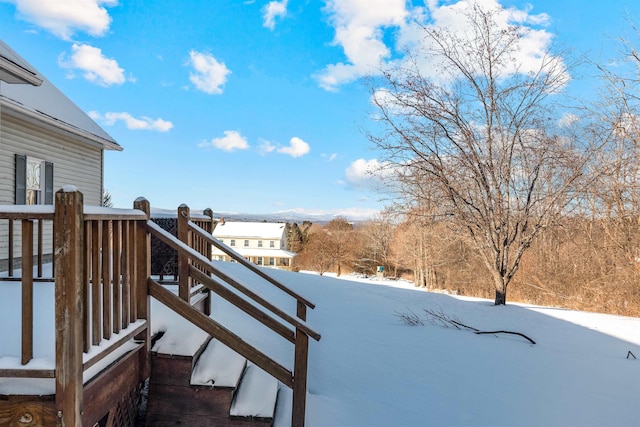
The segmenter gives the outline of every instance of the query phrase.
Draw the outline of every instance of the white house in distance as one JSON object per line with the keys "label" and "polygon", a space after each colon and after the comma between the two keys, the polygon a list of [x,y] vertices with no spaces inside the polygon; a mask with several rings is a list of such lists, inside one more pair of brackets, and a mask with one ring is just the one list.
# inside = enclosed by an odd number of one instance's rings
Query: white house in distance
{"label": "white house in distance", "polygon": [[[85,113],[32,66],[0,39],[0,205],[19,205],[52,204],[55,191],[65,185],[72,184],[83,193],[84,203],[88,205],[101,205],[103,192],[104,150],[122,150],[121,146]],[[7,254],[7,227],[0,222],[0,267]],[[16,227],[16,241],[20,242],[20,227]],[[50,248],[50,241],[44,244]]]}
{"label": "white house in distance", "polygon": [[[273,268],[290,269],[295,253],[286,250],[287,244],[286,223],[246,222],[234,222],[226,221],[222,217],[212,232],[213,237],[230,247],[254,264]],[[229,261],[229,256],[214,247],[212,255],[212,260]]]}

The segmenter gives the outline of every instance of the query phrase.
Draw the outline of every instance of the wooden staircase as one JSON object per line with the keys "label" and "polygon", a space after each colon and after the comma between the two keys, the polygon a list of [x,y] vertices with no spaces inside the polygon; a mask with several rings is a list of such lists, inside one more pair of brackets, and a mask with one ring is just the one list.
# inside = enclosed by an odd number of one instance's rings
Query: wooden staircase
{"label": "wooden staircase", "polygon": [[146,422],[146,426],[231,426],[264,427],[273,425],[278,387],[278,381],[217,340],[204,336],[201,344],[188,349],[182,354],[171,354],[163,353],[162,336],[156,341],[152,354]]}

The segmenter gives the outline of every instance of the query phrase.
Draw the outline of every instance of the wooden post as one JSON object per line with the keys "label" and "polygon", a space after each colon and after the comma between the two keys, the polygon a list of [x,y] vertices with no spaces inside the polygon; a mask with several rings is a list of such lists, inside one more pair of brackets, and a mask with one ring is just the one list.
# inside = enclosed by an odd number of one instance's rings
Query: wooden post
{"label": "wooden post", "polygon": [[[178,273],[179,297],[189,304],[191,288],[190,286],[189,267],[191,262],[189,258],[185,253],[178,251]],[[177,214],[177,236],[180,241],[191,247],[190,235],[188,226],[188,222],[190,218],[190,208],[186,205],[183,204],[178,207]]]}
{"label": "wooden post", "polygon": [[55,262],[57,274],[55,280],[55,318],[56,340],[56,408],[58,416],[58,426],[69,426],[78,427],[82,425],[81,413],[83,405],[82,321],[83,317],[83,276],[84,246],[83,195],[77,190],[66,191],[62,188],[55,195],[54,236]]}
{"label": "wooden post", "polygon": [[25,365],[33,358],[33,221],[25,219],[22,222],[22,340],[21,363]]}
{"label": "wooden post", "polygon": [[297,302],[297,317],[301,320],[306,321],[306,308],[307,308],[304,302],[298,301]]}
{"label": "wooden post", "polygon": [[296,327],[295,351],[294,358],[294,373],[293,396],[292,419],[292,426],[300,427],[304,427],[305,422],[306,400],[307,378],[308,352],[308,336]]}
{"label": "wooden post", "polygon": [[147,328],[135,338],[144,342],[145,349],[142,353],[145,359],[142,365],[140,379],[143,380],[149,377],[151,368],[150,361],[151,342],[150,331],[150,298],[148,290],[148,281],[150,277],[151,269],[151,242],[150,235],[147,230],[147,222],[150,218],[150,205],[149,201],[143,198],[139,198],[134,201],[134,209],[143,211],[146,215],[146,220],[135,221],[135,227],[134,238],[135,242],[134,253],[134,273],[135,277],[132,281],[130,292],[136,296],[135,300],[137,319],[143,319],[147,320]]}

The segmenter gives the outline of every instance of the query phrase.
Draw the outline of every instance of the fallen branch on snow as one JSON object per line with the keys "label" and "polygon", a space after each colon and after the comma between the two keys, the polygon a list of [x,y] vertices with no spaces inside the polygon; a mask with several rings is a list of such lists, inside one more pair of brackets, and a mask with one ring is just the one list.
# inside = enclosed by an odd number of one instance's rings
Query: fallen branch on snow
{"label": "fallen branch on snow", "polygon": [[[460,320],[441,311],[437,312],[430,309],[424,309],[426,315],[426,319],[429,323],[439,325],[447,328],[452,327],[460,330],[464,329],[469,330],[478,335],[490,334],[494,335],[499,334],[517,335],[527,340],[532,344],[536,344],[535,341],[524,334],[519,332],[501,330],[491,331],[483,331],[463,323]],[[416,314],[412,311],[410,309],[408,313],[395,313],[406,324],[412,326],[424,326],[424,321]],[[635,357],[629,350],[628,358],[630,353],[635,358]]]}

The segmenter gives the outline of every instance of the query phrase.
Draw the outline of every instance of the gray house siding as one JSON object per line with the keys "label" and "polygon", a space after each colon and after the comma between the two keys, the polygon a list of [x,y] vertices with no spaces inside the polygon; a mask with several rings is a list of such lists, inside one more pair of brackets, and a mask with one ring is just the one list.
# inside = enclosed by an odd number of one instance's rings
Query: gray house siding
{"label": "gray house siding", "polygon": [[[62,132],[48,129],[20,119],[12,115],[6,114],[6,110],[0,110],[0,204],[15,205],[16,165],[16,154],[35,158],[53,164],[53,192],[68,184],[74,185],[84,194],[84,203],[90,205],[101,205],[103,189],[103,150],[101,146],[94,146],[70,137]],[[8,258],[8,230],[7,221],[0,221],[0,260]],[[45,253],[51,253],[51,232],[49,224],[44,230],[44,243]],[[15,223],[15,242],[20,242],[21,235],[19,222]]]}

